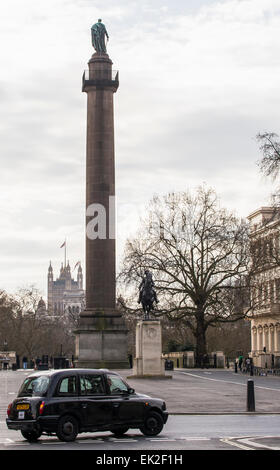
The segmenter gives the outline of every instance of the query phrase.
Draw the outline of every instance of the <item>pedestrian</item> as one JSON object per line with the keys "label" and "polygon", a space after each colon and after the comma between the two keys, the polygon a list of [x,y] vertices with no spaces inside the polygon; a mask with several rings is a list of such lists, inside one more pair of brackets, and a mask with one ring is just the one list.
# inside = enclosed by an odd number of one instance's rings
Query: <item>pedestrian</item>
{"label": "pedestrian", "polygon": [[241,371],[243,361],[243,357],[241,354],[238,359],[239,369]]}
{"label": "pedestrian", "polygon": [[35,359],[36,368],[38,371],[41,364],[41,359],[38,357]]}
{"label": "pedestrian", "polygon": [[251,371],[250,370],[250,367],[251,361],[249,357],[247,357],[245,361],[246,371],[247,372]]}
{"label": "pedestrian", "polygon": [[27,369],[27,362],[28,360],[26,356],[24,356],[23,359],[23,369]]}

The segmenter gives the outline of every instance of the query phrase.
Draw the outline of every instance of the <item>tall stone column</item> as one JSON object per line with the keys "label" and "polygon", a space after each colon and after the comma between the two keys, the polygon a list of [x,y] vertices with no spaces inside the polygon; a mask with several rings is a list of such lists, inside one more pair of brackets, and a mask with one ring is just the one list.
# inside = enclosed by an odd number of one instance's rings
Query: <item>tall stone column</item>
{"label": "tall stone column", "polygon": [[267,324],[266,324],[264,325],[263,326],[263,332],[262,337],[263,335],[263,341],[262,348],[266,348],[266,352],[268,352],[268,334],[269,330]]}
{"label": "tall stone column", "polygon": [[83,90],[87,95],[87,135],[86,158],[86,308],[80,315],[79,325],[76,334],[76,366],[83,367],[128,368],[126,329],[121,313],[116,309],[115,226],[115,167],[114,144],[114,116],[113,97],[119,86],[118,73],[112,74],[112,62],[107,53],[94,53],[88,64],[89,68],[83,76]]}
{"label": "tall stone column", "polygon": [[274,327],[273,325],[269,325],[269,332],[268,349],[271,354],[275,353],[274,352]]}
{"label": "tall stone column", "polygon": [[277,322],[274,327],[274,352],[279,352],[279,325]]}
{"label": "tall stone column", "polygon": [[251,352],[254,353],[256,352],[257,348],[257,329],[254,325],[254,327],[252,327],[251,332]]}
{"label": "tall stone column", "polygon": [[113,95],[118,89],[118,80],[112,80],[112,62],[107,54],[100,55],[95,53],[89,62],[89,71],[88,80],[84,80],[83,91],[87,93],[87,150],[86,173],[86,224],[87,228],[86,245],[86,309],[91,311],[101,309],[111,311],[115,309],[115,237],[114,228],[110,222],[115,212],[114,202],[115,192],[114,132]]}
{"label": "tall stone column", "polygon": [[257,328],[257,350],[259,353],[262,349],[262,337],[263,331],[262,326],[259,325]]}

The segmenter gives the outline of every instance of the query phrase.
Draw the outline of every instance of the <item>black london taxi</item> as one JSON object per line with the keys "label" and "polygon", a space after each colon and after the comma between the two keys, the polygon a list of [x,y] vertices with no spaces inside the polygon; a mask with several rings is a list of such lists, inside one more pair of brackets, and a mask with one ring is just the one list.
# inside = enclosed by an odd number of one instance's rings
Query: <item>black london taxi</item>
{"label": "black london taxi", "polygon": [[26,377],[19,391],[16,399],[8,405],[6,422],[9,429],[20,430],[24,438],[31,442],[35,441],[43,434],[51,435],[56,434],[59,439],[67,442],[74,441],[79,433],[101,431],[110,431],[117,436],[123,435],[131,428],[138,428],[144,435],[154,436],[160,433],[169,416],[163,400],[136,393],[123,379],[118,373],[103,369],[64,369],[60,370],[37,371]]}

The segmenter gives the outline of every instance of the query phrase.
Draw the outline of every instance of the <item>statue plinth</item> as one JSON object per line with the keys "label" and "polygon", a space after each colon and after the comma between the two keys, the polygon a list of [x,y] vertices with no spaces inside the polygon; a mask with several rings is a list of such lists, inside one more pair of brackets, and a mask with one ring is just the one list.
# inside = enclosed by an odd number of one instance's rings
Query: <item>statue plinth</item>
{"label": "statue plinth", "polygon": [[81,312],[78,327],[75,332],[76,336],[76,350],[75,354],[76,358],[75,364],[77,367],[88,368],[129,369],[127,353],[127,330],[121,313],[116,310],[112,311],[98,309],[93,310],[86,310]]}
{"label": "statue plinth", "polygon": [[136,331],[136,356],[134,360],[133,374],[130,378],[173,378],[169,375],[165,375],[164,360],[162,357],[162,340],[161,325],[159,320],[146,320],[137,322]]}

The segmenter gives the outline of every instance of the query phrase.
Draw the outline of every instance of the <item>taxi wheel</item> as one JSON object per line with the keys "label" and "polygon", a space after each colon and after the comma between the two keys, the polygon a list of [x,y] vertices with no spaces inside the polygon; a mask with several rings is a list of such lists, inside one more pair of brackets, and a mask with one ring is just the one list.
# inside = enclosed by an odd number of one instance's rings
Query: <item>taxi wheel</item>
{"label": "taxi wheel", "polygon": [[116,437],[120,437],[124,435],[129,429],[129,427],[121,427],[114,429],[110,430]]}
{"label": "taxi wheel", "polygon": [[145,435],[150,436],[154,436],[158,434],[162,431],[164,423],[163,420],[162,416],[158,413],[153,411],[151,411],[146,418],[143,426],[140,427],[140,431]]}
{"label": "taxi wheel", "polygon": [[32,442],[36,442],[40,437],[42,433],[39,431],[23,431],[22,429],[21,433],[22,435],[27,441]]}
{"label": "taxi wheel", "polygon": [[61,417],[58,423],[56,434],[58,438],[62,441],[66,442],[70,442],[75,440],[77,435],[79,431],[79,427],[78,422],[75,417],[70,415],[66,415],[66,416]]}

